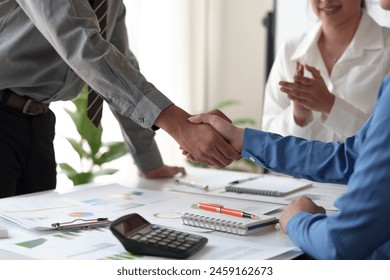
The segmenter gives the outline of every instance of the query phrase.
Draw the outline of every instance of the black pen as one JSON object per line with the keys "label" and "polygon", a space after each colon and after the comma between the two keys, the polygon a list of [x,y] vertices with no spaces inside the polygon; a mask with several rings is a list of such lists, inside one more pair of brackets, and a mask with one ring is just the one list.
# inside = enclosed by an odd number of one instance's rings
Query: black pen
{"label": "black pen", "polygon": [[261,175],[259,176],[251,177],[239,180],[236,180],[228,183],[228,185],[240,184],[241,183],[257,179],[258,178],[263,176]]}

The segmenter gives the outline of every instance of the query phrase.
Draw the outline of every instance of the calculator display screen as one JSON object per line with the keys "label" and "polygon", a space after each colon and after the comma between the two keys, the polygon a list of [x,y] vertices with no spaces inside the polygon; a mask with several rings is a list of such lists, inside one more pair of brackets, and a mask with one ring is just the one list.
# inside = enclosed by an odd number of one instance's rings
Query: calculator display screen
{"label": "calculator display screen", "polygon": [[128,219],[124,220],[116,225],[115,224],[115,229],[119,231],[122,235],[127,236],[131,234],[134,231],[146,225],[149,225],[149,222],[148,222],[140,216],[138,215],[131,215]]}

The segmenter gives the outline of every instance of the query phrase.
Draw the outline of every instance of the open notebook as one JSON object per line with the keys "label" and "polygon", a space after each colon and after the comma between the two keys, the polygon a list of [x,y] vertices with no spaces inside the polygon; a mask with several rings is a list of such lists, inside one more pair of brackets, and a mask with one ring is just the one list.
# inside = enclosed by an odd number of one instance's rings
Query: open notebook
{"label": "open notebook", "polygon": [[271,196],[277,196],[275,197],[285,196],[294,192],[308,188],[312,186],[311,182],[304,180],[288,177],[277,176],[271,175],[265,176],[260,176],[254,179],[237,181],[226,186],[225,190],[229,192],[244,193],[260,195]]}

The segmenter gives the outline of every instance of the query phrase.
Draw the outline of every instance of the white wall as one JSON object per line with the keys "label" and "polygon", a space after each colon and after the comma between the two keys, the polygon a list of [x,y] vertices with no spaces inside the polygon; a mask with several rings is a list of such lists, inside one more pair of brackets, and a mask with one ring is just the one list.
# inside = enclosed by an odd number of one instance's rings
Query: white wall
{"label": "white wall", "polygon": [[277,0],[276,11],[276,50],[287,40],[290,38],[295,37],[301,34],[307,30],[315,23],[318,21],[311,8],[309,4],[310,0]]}
{"label": "white wall", "polygon": [[266,31],[262,24],[262,20],[266,13],[272,9],[273,4],[273,0],[213,0],[208,2],[210,3],[210,15],[208,45],[210,50],[207,70],[209,74],[206,87],[207,95],[206,105],[209,109],[218,102],[227,99],[235,99],[241,101],[241,105],[229,108],[225,111],[230,118],[246,117],[251,118],[257,121],[257,127],[260,127],[260,123],[262,112],[263,90],[265,82],[264,79],[265,75]]}

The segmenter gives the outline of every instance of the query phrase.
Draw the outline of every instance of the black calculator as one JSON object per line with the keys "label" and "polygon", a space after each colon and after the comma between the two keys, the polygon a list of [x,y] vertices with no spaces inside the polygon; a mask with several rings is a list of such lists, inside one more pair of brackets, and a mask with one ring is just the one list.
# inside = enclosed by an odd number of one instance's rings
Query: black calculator
{"label": "black calculator", "polygon": [[119,218],[111,223],[110,228],[112,232],[119,240],[128,252],[140,255],[150,255],[181,259],[186,258],[193,254],[206,245],[208,239],[198,235],[186,233],[150,223],[138,214],[134,213]]}

